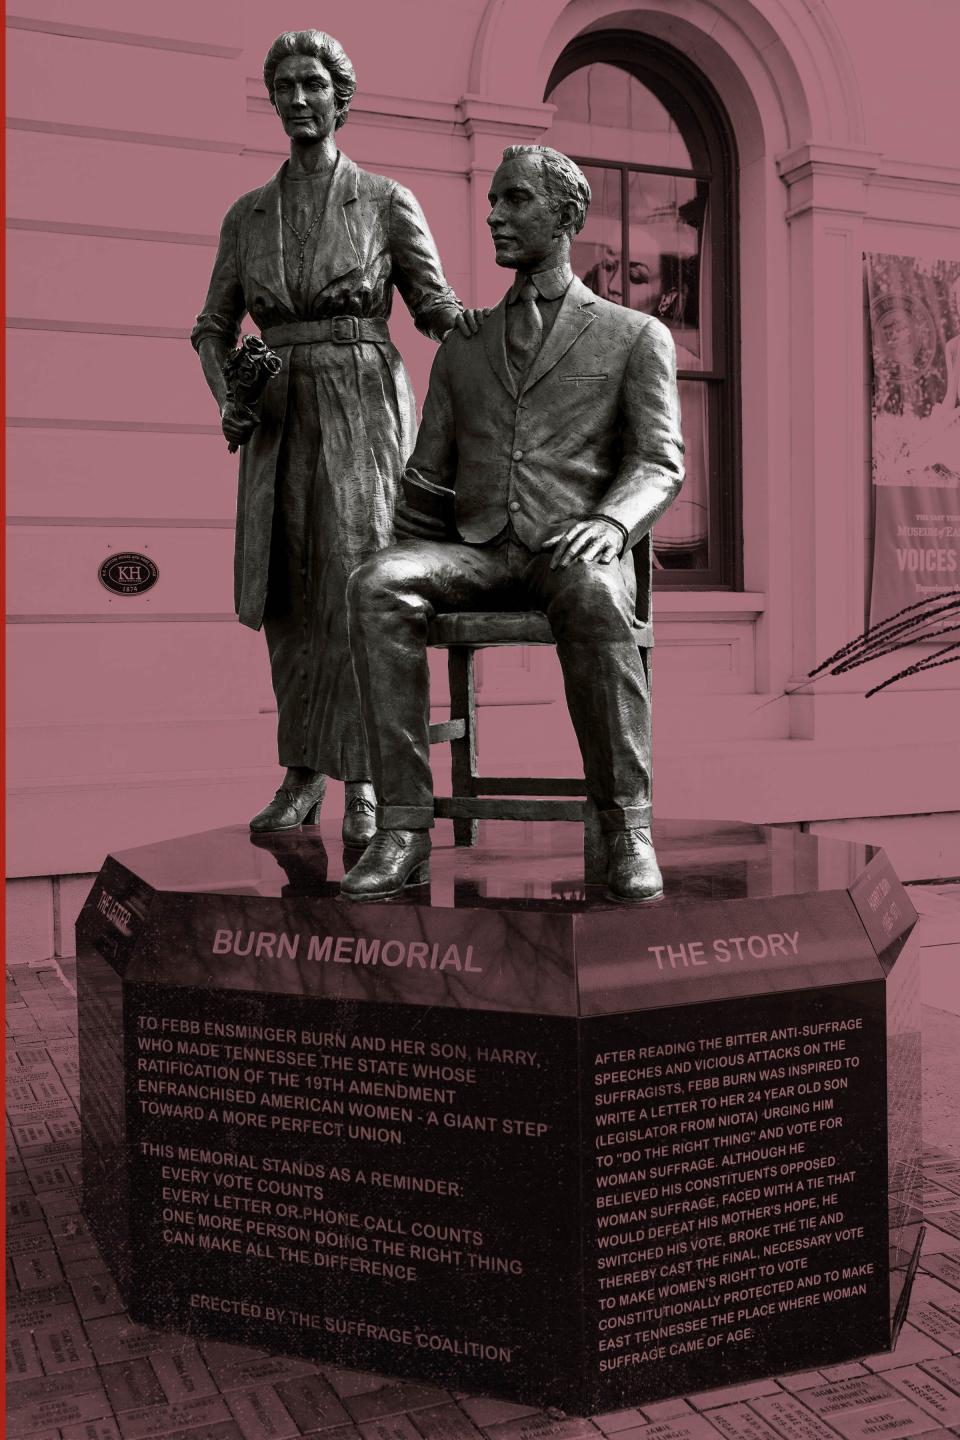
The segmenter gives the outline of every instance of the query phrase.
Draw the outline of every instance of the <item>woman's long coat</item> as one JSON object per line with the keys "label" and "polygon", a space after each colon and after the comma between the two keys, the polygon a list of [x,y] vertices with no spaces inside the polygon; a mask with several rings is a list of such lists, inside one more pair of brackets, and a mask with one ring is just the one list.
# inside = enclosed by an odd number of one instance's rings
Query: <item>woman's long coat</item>
{"label": "woman's long coat", "polygon": [[[262,187],[241,197],[225,215],[208,295],[191,336],[194,346],[214,335],[235,346],[245,311],[261,330],[298,321],[348,315],[386,321],[396,286],[422,332],[438,340],[450,322],[450,308],[459,304],[445,280],[437,252],[421,210],[411,193],[393,180],[364,171],[341,153],[332,177],[305,303],[296,306],[285,282],[281,206],[283,169]],[[390,541],[396,484],[415,437],[414,397],[399,354],[388,339],[341,344],[330,341],[312,346],[323,458],[337,494],[336,514],[324,518],[338,528],[337,544],[346,570]],[[242,623],[259,629],[266,606],[278,458],[287,410],[291,346],[280,349],[282,372],[269,382],[259,407],[260,423],[241,453],[235,553],[235,607]]]}

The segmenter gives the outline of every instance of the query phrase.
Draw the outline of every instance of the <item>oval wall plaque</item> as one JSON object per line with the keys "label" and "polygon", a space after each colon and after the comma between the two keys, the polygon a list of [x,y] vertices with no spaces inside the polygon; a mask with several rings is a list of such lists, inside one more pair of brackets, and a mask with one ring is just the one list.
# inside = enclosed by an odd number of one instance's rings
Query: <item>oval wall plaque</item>
{"label": "oval wall plaque", "polygon": [[158,580],[158,567],[152,559],[138,552],[120,552],[109,557],[101,563],[97,574],[101,584],[113,594],[127,596],[140,595],[152,588]]}

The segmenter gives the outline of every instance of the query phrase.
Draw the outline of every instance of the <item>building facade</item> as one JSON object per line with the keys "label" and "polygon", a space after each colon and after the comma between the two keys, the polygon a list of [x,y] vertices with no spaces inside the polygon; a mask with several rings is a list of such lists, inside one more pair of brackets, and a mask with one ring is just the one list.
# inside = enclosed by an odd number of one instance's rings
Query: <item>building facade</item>
{"label": "building facade", "polygon": [[[930,652],[913,647],[837,676],[808,673],[864,629],[872,576],[871,375],[863,254],[874,251],[960,262],[960,166],[955,145],[954,76],[960,16],[946,0],[913,0],[908,19],[863,0],[429,0],[259,4],[254,0],[18,0],[8,18],[9,187],[10,818],[14,929],[45,915],[39,946],[63,944],[76,902],[107,850],[247,819],[275,786],[274,705],[263,639],[238,626],[230,608],[235,472],[187,335],[204,295],[222,215],[236,196],[264,182],[284,159],[285,140],[259,79],[263,55],[279,29],[321,24],[344,43],[360,82],[341,144],[357,163],[406,183],[424,206],[450,281],[467,304],[492,304],[505,289],[484,223],[488,182],[506,144],[548,142],[581,159],[596,196],[574,260],[594,289],[662,316],[677,337],[690,475],[685,500],[656,536],[655,788],[657,813],[810,825],[885,842],[906,879],[960,874],[960,666],[946,664],[864,697],[883,676]],[[483,655],[479,689],[482,759],[500,771],[569,773],[578,760],[551,651],[510,650]],[[130,550],[152,558],[159,580],[141,596],[113,596],[97,579],[104,558]],[[392,329],[422,401],[433,352],[398,304]],[[438,668],[433,700],[442,719],[444,678]]]}

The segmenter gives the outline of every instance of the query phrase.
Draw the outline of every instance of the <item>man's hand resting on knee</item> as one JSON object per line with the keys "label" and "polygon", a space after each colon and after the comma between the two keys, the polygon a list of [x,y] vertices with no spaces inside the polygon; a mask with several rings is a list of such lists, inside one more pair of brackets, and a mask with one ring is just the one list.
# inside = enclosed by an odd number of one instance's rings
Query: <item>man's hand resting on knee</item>
{"label": "man's hand resting on knee", "polygon": [[574,562],[595,560],[602,564],[608,564],[621,556],[628,537],[626,529],[611,518],[598,515],[591,515],[577,521],[558,533],[547,537],[542,544],[543,549],[554,549],[550,569],[565,568]]}

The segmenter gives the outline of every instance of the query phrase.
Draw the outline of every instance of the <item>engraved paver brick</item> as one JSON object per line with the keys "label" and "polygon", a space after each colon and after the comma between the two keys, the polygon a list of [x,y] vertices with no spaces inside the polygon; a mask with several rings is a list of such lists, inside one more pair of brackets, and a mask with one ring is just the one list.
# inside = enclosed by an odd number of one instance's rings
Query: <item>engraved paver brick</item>
{"label": "engraved paver brick", "polygon": [[7,1404],[10,1409],[20,1409],[45,1400],[77,1395],[86,1391],[94,1392],[103,1388],[98,1369],[91,1367],[85,1370],[68,1372],[57,1376],[26,1380],[9,1384],[7,1388]]}
{"label": "engraved paver brick", "polygon": [[[796,1393],[810,1389],[823,1383],[826,1376],[825,1372],[813,1370],[801,1372],[779,1377],[779,1384],[790,1393]],[[861,1367],[857,1367],[859,1371]]]}
{"label": "engraved paver brick", "polygon": [[143,1358],[101,1366],[101,1375],[115,1413],[168,1403],[167,1398],[149,1361]]}
{"label": "engraved paver brick", "polygon": [[88,1320],[121,1313],[124,1308],[122,1299],[112,1278],[106,1270],[100,1270],[85,1275],[69,1276],[69,1283],[75,1298],[78,1311],[84,1320]]}
{"label": "engraved paver brick", "polygon": [[623,1432],[625,1437],[633,1435],[642,1436],[646,1440],[717,1440],[718,1432],[705,1416],[687,1408],[686,1413],[668,1419],[656,1421],[636,1432]]}
{"label": "engraved paver brick", "polygon": [[825,1417],[846,1411],[873,1405],[895,1398],[895,1393],[884,1378],[870,1373],[847,1380],[822,1385],[801,1393],[802,1402],[819,1415]]}
{"label": "engraved paver brick", "polygon": [[96,1389],[76,1394],[36,1400],[32,1403],[16,1407],[8,1403],[7,1423],[9,1436],[27,1435],[39,1430],[57,1429],[110,1415],[109,1401],[101,1385]]}
{"label": "engraved paver brick", "polygon": [[956,1353],[960,1348],[960,1324],[936,1304],[921,1295],[910,1301],[910,1324],[940,1344],[951,1353]]}
{"label": "engraved paver brick", "polygon": [[200,1429],[220,1421],[228,1421],[232,1418],[223,1399],[210,1397],[198,1399],[175,1405],[151,1407],[121,1414],[117,1419],[124,1440],[143,1440],[143,1437],[165,1435],[173,1431]]}
{"label": "engraved paver brick", "polygon": [[40,1252],[54,1250],[54,1241],[45,1220],[42,1218],[17,1226],[8,1233],[6,1249],[8,1255],[15,1259],[36,1254]]}
{"label": "engraved paver brick", "polygon": [[927,1301],[938,1309],[942,1310],[956,1323],[960,1323],[960,1292],[944,1280],[932,1275],[919,1275],[916,1280],[911,1299],[911,1310],[915,1303]]}
{"label": "engraved paver brick", "polygon": [[182,1349],[170,1352],[158,1352],[151,1355],[150,1362],[164,1392],[167,1403],[173,1404],[217,1394],[217,1386],[196,1345],[189,1345]]}
{"label": "engraved paver brick", "polygon": [[239,1389],[251,1389],[260,1384],[275,1385],[280,1381],[307,1373],[316,1373],[316,1368],[311,1362],[294,1357],[258,1355],[248,1358],[226,1359],[208,1354],[207,1359],[208,1367],[220,1390],[225,1393]]}
{"label": "engraved paver brick", "polygon": [[932,1416],[943,1426],[960,1426],[960,1396],[917,1367],[906,1367],[888,1373],[888,1380],[898,1391]]}
{"label": "engraved paver brick", "polygon": [[215,1422],[203,1427],[169,1432],[164,1436],[164,1440],[243,1440],[242,1432],[234,1420],[219,1422]]}
{"label": "engraved paver brick", "polygon": [[[592,1416],[593,1423],[606,1435],[614,1435],[623,1430],[636,1427],[646,1423],[644,1415],[638,1410],[633,1407],[608,1413]],[[418,1419],[418,1428],[422,1428]]]}
{"label": "engraved paver brick", "polygon": [[919,1368],[950,1388],[960,1395],[960,1356],[945,1356],[923,1361]]}
{"label": "engraved paver brick", "polygon": [[28,1329],[21,1330],[8,1330],[6,1338],[6,1373],[8,1381],[39,1377],[44,1373],[33,1337]]}
{"label": "engraved paver brick", "polygon": [[34,1337],[44,1369],[49,1374],[78,1369],[85,1369],[94,1363],[94,1358],[86,1339],[81,1322],[78,1317],[69,1322],[37,1327]]}
{"label": "engraved paver brick", "polygon": [[363,1440],[419,1440],[419,1433],[409,1417],[402,1414],[397,1414],[378,1418],[355,1426]]}
{"label": "engraved paver brick", "polygon": [[26,1292],[10,1300],[7,1307],[7,1319],[9,1324],[15,1327],[25,1327],[33,1330],[41,1326],[67,1322],[79,1318],[69,1290],[65,1285],[39,1290]]}
{"label": "engraved paver brick", "polygon": [[842,1412],[831,1416],[830,1423],[847,1440],[882,1440],[886,1437],[920,1435],[938,1427],[938,1422],[905,1399],[898,1399],[879,1406]]}
{"label": "engraved paver brick", "polygon": [[120,1433],[115,1419],[111,1417],[105,1417],[98,1420],[89,1421],[78,1425],[65,1426],[61,1432],[62,1440],[120,1440]]}
{"label": "engraved paver brick", "polygon": [[43,1219],[43,1212],[34,1196],[29,1193],[16,1194],[12,1197],[8,1194],[6,1210],[8,1230],[23,1224],[27,1224]]}
{"label": "engraved paver brick", "polygon": [[577,1417],[558,1418],[546,1413],[527,1417],[521,1417],[484,1428],[492,1440],[596,1440],[597,1432],[591,1421]]}
{"label": "engraved paver brick", "polygon": [[105,1364],[117,1361],[135,1359],[162,1349],[168,1351],[181,1348],[190,1343],[184,1336],[157,1331],[137,1324],[124,1315],[89,1320],[86,1324],[86,1330],[98,1364]]}
{"label": "engraved paver brick", "polygon": [[[456,1403],[417,1410],[411,1417],[416,1428],[425,1440],[480,1440],[480,1433]],[[621,1412],[632,1414],[636,1412]]]}
{"label": "engraved paver brick", "polygon": [[641,1411],[648,1422],[655,1423],[691,1414],[691,1408],[685,1399],[677,1397],[666,1400],[654,1402],[640,1406]]}
{"label": "engraved paver brick", "polygon": [[281,1440],[298,1434],[297,1425],[272,1386],[262,1385],[250,1390],[233,1392],[225,1397],[229,1409],[240,1428],[246,1440]]}
{"label": "engraved paver brick", "polygon": [[711,1411],[709,1415],[710,1421],[722,1435],[729,1437],[729,1440],[778,1440],[777,1433],[746,1404],[734,1404]]}
{"label": "engraved paver brick", "polygon": [[282,1402],[295,1421],[300,1431],[304,1434],[350,1423],[350,1416],[326,1378],[317,1372],[275,1383],[275,1388]]}
{"label": "engraved paver brick", "polygon": [[31,1254],[12,1257],[12,1263],[17,1282],[23,1292],[47,1287],[62,1282],[64,1278],[60,1263],[52,1248]]}
{"label": "engraved paver brick", "polygon": [[923,1261],[923,1269],[933,1274],[948,1284],[960,1290],[960,1251],[953,1251],[927,1255]]}
{"label": "engraved paver brick", "polygon": [[802,1403],[800,1398],[782,1392],[778,1395],[761,1396],[750,1402],[751,1407],[775,1430],[787,1440],[835,1440],[835,1433],[826,1423],[816,1416]]}
{"label": "engraved paver brick", "polygon": [[956,1248],[956,1237],[939,1227],[928,1218],[922,1246],[922,1255],[926,1255],[939,1252],[952,1251]]}

